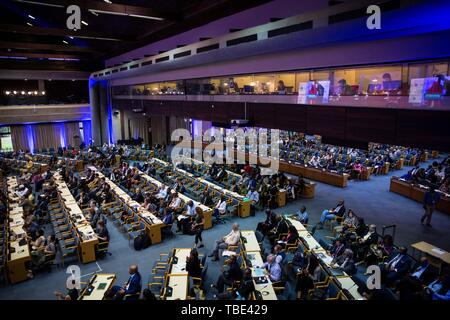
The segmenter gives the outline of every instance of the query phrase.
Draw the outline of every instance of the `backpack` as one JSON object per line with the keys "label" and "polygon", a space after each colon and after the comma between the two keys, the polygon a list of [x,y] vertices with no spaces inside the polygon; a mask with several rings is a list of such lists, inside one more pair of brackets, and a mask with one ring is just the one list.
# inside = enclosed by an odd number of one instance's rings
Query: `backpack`
{"label": "backpack", "polygon": [[144,231],[141,235],[141,237],[143,237],[142,249],[145,249],[149,247],[152,243],[151,244],[151,240],[145,233]]}
{"label": "backpack", "polygon": [[145,238],[142,234],[138,236],[134,239],[134,249],[138,251],[142,250],[144,245]]}

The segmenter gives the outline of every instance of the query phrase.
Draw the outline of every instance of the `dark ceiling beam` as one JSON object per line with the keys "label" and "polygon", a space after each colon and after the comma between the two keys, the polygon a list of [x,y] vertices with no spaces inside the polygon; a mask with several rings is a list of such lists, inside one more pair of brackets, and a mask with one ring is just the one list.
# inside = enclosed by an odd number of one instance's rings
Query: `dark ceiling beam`
{"label": "dark ceiling beam", "polygon": [[[55,54],[49,53],[36,53],[22,52],[18,52],[0,51],[0,56],[21,57],[31,58],[34,59],[42,58],[49,59],[47,58],[66,59],[83,59],[83,56],[77,55],[65,54],[53,53]],[[87,58],[86,56],[85,59]]]}
{"label": "dark ceiling beam", "polygon": [[45,28],[34,26],[22,25],[4,24],[0,24],[0,32],[15,33],[22,34],[46,36],[70,36],[78,38],[87,39],[101,40],[108,41],[125,41],[125,40],[98,32],[86,31],[79,30],[77,31],[70,30],[66,28],[59,29],[57,28]]}
{"label": "dark ceiling beam", "polygon": [[14,0],[14,1],[26,4],[46,6],[50,5],[66,7],[70,5],[78,5],[83,10],[93,10],[100,13],[120,15],[140,17],[152,17],[156,20],[178,20],[182,17],[176,14],[164,12],[153,8],[128,5],[113,3],[109,4],[102,1],[84,0],[56,0],[34,1]]}
{"label": "dark ceiling beam", "polygon": [[79,47],[68,45],[43,44],[41,43],[28,43],[12,42],[0,41],[0,49],[13,49],[36,50],[49,50],[53,51],[72,52],[97,52],[99,51],[92,48]]}

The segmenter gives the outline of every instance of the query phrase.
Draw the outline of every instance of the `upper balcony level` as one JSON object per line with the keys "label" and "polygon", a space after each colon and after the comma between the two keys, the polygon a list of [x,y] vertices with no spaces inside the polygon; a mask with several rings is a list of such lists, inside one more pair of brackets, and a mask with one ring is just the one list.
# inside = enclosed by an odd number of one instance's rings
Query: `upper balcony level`
{"label": "upper balcony level", "polygon": [[148,83],[136,85],[114,86],[112,90],[114,99],[186,101],[253,103],[270,103],[346,106],[380,108],[424,109],[437,110],[450,110],[450,89],[449,64],[448,60],[407,63],[399,64],[297,71],[240,75]]}

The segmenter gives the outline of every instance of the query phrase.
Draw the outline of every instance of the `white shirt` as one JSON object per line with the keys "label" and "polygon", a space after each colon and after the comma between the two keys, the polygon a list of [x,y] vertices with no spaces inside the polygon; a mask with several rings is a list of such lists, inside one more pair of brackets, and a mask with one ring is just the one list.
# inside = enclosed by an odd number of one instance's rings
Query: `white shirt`
{"label": "white shirt", "polygon": [[177,198],[173,198],[170,204],[170,207],[174,208],[178,208],[180,206],[181,200],[179,197],[175,197]]}
{"label": "white shirt", "polygon": [[186,211],[189,216],[194,216],[195,214],[196,205],[194,204],[191,206],[187,205],[186,207]]}
{"label": "white shirt", "polygon": [[247,194],[247,198],[249,198],[252,202],[257,203],[259,202],[259,195],[257,191],[252,191],[254,192],[249,191]]}
{"label": "white shirt", "polygon": [[224,242],[228,244],[229,245],[235,245],[238,243],[241,236],[240,230],[236,230],[238,231],[231,230],[231,232],[227,235],[224,238]]}
{"label": "white shirt", "polygon": [[163,188],[165,189],[160,189],[160,190],[156,196],[156,198],[161,199],[161,198],[165,198],[167,195],[167,193],[168,187]]}
{"label": "white shirt", "polygon": [[215,207],[217,210],[218,208],[219,213],[224,214],[226,211],[226,200],[221,201],[220,199]]}

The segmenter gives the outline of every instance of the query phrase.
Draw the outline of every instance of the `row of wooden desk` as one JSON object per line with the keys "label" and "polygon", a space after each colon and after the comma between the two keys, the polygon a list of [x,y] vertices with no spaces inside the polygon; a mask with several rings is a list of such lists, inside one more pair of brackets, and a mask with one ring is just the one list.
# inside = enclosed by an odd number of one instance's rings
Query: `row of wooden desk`
{"label": "row of wooden desk", "polygon": [[[261,250],[254,231],[248,230],[241,231],[241,236],[246,240],[241,242],[244,261],[244,267],[250,267],[252,274],[255,291],[259,292],[262,300],[278,300],[277,296],[271,281],[265,268]],[[258,283],[254,280],[261,277],[265,278],[266,283]]]}
{"label": "row of wooden desk", "polygon": [[99,242],[94,230],[87,219],[85,217],[82,210],[78,205],[75,199],[71,193],[67,185],[60,174],[56,172],[53,177],[57,187],[59,203],[67,213],[68,216],[73,225],[76,229],[79,241],[78,246],[78,250],[82,263],[88,263],[96,260],[96,247]]}
{"label": "row of wooden desk", "polygon": [[424,241],[420,241],[411,245],[413,249],[413,256],[416,251],[420,252],[421,254],[426,256],[431,264],[441,270],[444,265],[450,265],[450,252],[448,252]]}
{"label": "row of wooden desk", "polygon": [[[212,216],[213,210],[210,208],[198,202],[183,194],[178,192],[178,197],[186,204],[190,201],[192,201],[196,207],[200,207],[202,209],[205,219],[204,229],[208,229],[212,228]],[[139,170],[138,171],[141,177],[150,183],[153,184],[159,188],[162,186],[162,183]],[[173,189],[172,192],[174,192]]]}
{"label": "row of wooden desk", "polygon": [[[178,173],[187,178],[195,180],[204,185],[205,189],[212,189],[219,193],[231,198],[235,199],[239,202],[238,209],[238,216],[242,218],[250,216],[250,211],[251,201],[245,197],[229,190],[223,188],[202,178],[197,178],[192,174],[182,169],[174,167],[173,170]],[[156,158],[153,160],[158,163],[162,167],[167,167],[171,165],[166,162]]]}
{"label": "row of wooden desk", "polygon": [[[282,207],[286,205],[286,190],[281,188],[278,192],[277,197],[277,201],[278,207]],[[183,157],[183,161],[187,161],[184,163],[193,163],[199,165],[210,166],[205,163],[201,161],[191,158]],[[239,181],[243,179],[242,175],[233,172],[228,170],[225,171],[230,175],[234,177]],[[223,188],[214,183],[211,184],[213,184],[223,189]],[[202,179],[202,181],[206,181],[209,182],[208,180]],[[223,190],[227,190],[231,192],[228,188]],[[237,194],[239,193],[234,193]]]}
{"label": "row of wooden desk", "polygon": [[[392,177],[390,181],[390,191],[402,195],[406,197],[414,200],[418,202],[423,203],[426,192],[428,192],[429,188],[425,186],[418,184],[413,184],[400,178],[396,177]],[[441,192],[437,190],[435,192],[440,192],[441,196],[439,201],[436,206],[436,209],[440,211],[445,213],[450,214],[450,195]]]}
{"label": "row of wooden desk", "polygon": [[110,186],[110,189],[117,199],[119,199],[123,205],[128,207],[138,214],[139,218],[145,225],[146,234],[150,239],[152,244],[160,243],[162,240],[162,234],[161,230],[164,226],[164,224],[161,220],[146,209],[142,207],[139,203],[132,199],[129,195],[97,169],[97,168],[93,166],[89,166],[86,168],[90,169],[98,174],[100,178],[104,178],[106,183]]}
{"label": "row of wooden desk", "polygon": [[[84,161],[80,159],[69,158],[65,157],[57,157],[59,166],[60,165],[67,165],[71,168],[78,172],[83,171],[84,165]],[[35,154],[34,157],[37,161],[44,161],[49,162],[53,156],[52,155],[44,154]]]}
{"label": "row of wooden desk", "polygon": [[32,170],[37,170],[41,173],[43,173],[47,171],[49,167],[48,168],[48,164],[40,162],[36,162],[31,160],[25,161],[27,160],[20,160],[13,158],[8,158],[0,157],[0,162],[4,162],[8,167],[13,168],[17,166],[20,170],[25,170],[22,172],[28,172]]}
{"label": "row of wooden desk", "polygon": [[7,269],[9,282],[12,284],[27,280],[28,269],[27,266],[31,259],[31,254],[25,231],[23,228],[25,222],[23,218],[23,209],[19,204],[20,199],[15,193],[18,186],[17,177],[8,177],[7,182],[8,210],[8,225],[5,239],[7,246]]}
{"label": "row of wooden desk", "polygon": [[354,282],[352,278],[344,272],[342,272],[342,275],[333,276],[333,267],[331,266],[332,258],[327,252],[319,243],[310,233],[302,223],[294,219],[285,217],[285,219],[292,225],[297,229],[299,236],[302,242],[307,246],[308,250],[314,254],[322,263],[328,270],[333,279],[342,290],[347,290],[353,299],[358,300],[366,300],[358,291],[358,285]]}

